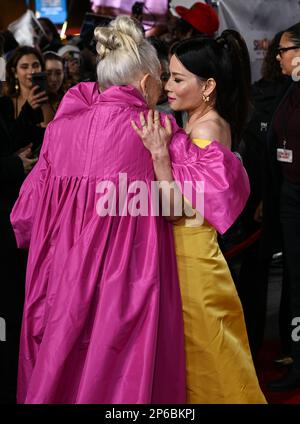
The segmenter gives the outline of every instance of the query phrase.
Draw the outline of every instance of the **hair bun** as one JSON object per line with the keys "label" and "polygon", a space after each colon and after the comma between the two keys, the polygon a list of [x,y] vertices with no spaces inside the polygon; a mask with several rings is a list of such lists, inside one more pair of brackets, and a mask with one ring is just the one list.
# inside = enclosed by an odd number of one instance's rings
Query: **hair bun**
{"label": "hair bun", "polygon": [[96,27],[94,31],[95,38],[97,42],[96,49],[100,60],[105,58],[110,52],[118,49],[133,50],[135,54],[139,57],[138,52],[138,46],[144,39],[142,31],[140,30],[132,19],[127,16],[120,16],[113,20],[108,27]]}
{"label": "hair bun", "polygon": [[95,38],[97,42],[96,49],[100,59],[103,59],[110,51],[115,50],[121,46],[120,41],[119,41],[117,36],[111,28],[105,27],[97,27],[94,31]]}
{"label": "hair bun", "polygon": [[117,31],[132,38],[133,41],[138,45],[142,43],[144,39],[144,36],[141,30],[133,19],[127,16],[120,16],[113,20],[110,25],[113,28]]}

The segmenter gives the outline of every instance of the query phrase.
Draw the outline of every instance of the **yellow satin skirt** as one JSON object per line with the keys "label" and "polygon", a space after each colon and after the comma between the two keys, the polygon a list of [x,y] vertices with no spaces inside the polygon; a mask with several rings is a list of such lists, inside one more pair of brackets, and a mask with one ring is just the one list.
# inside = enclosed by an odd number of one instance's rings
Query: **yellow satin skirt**
{"label": "yellow satin skirt", "polygon": [[241,304],[227,264],[220,250],[215,229],[206,222],[201,226],[194,220],[183,218],[174,225],[177,262],[183,307],[187,377],[187,402],[198,404],[246,404],[267,403],[260,388],[251,356]]}

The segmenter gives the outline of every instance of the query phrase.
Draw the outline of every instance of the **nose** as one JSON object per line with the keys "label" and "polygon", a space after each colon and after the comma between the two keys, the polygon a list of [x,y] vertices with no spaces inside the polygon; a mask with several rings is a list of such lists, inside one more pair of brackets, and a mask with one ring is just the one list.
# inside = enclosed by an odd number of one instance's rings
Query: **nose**
{"label": "nose", "polygon": [[279,53],[276,55],[276,60],[279,61],[281,60],[281,57]]}
{"label": "nose", "polygon": [[164,90],[165,88],[165,91],[171,91],[170,88],[171,78],[170,76],[167,82],[166,82],[165,86]]}

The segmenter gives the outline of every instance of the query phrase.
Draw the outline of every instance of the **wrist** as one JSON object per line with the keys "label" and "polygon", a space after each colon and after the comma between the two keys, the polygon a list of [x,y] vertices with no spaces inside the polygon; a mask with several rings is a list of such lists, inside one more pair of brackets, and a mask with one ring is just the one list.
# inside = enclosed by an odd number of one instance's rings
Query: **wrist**
{"label": "wrist", "polygon": [[152,160],[156,162],[170,162],[169,152],[168,149],[163,149],[153,152],[151,152]]}

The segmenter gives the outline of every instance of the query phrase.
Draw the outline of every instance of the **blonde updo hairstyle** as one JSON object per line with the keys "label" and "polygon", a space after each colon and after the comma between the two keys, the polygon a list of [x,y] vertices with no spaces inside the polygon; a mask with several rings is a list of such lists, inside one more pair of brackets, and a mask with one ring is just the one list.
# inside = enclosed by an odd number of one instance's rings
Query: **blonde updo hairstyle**
{"label": "blonde updo hairstyle", "polygon": [[98,55],[97,74],[99,85],[103,90],[115,85],[126,85],[134,83],[145,74],[149,74],[153,77],[159,79],[160,75],[160,64],[155,49],[145,38],[142,32],[137,26],[132,19],[126,16],[120,16],[111,22],[108,27],[99,27],[95,28],[94,33],[97,44],[96,48]]}

